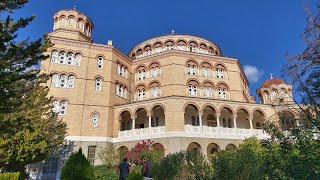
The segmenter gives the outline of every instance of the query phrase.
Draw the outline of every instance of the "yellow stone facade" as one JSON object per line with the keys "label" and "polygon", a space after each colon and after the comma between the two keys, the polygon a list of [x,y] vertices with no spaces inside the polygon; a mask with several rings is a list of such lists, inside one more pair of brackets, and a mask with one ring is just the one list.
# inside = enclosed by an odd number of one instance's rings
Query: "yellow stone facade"
{"label": "yellow stone facade", "polygon": [[[217,150],[236,147],[247,137],[256,136],[261,139],[269,136],[261,129],[265,120],[276,114],[276,110],[272,105],[272,91],[263,87],[257,91],[263,104],[256,103],[256,98],[250,95],[248,81],[238,59],[223,56],[222,52],[217,45],[206,39],[190,35],[169,34],[144,41],[132,48],[128,55],[113,46],[111,40],[106,44],[95,44],[91,38],[91,32],[94,26],[90,19],[81,12],[74,10],[61,10],[54,15],[54,30],[48,34],[54,46],[49,49],[50,59],[42,62],[41,69],[43,73],[50,74],[52,78],[46,83],[50,90],[49,95],[54,97],[55,109],[67,124],[68,130],[68,143],[73,142],[78,147],[82,147],[84,154],[88,155],[88,147],[96,147],[94,165],[102,162],[97,158],[99,147],[104,147],[111,142],[117,149],[121,148],[130,149],[139,141],[149,139],[162,144],[164,155],[182,150],[197,150],[208,156]],[[290,85],[283,83],[280,85],[291,93]],[[264,92],[270,91],[270,97],[264,96]],[[267,102],[264,98],[270,98]]]}

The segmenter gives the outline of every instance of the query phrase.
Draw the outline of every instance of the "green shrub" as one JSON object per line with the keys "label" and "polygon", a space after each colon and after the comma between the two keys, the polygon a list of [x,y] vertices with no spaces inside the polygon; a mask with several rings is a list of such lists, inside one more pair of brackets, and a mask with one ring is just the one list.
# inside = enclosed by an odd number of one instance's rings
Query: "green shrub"
{"label": "green shrub", "polygon": [[92,180],[96,179],[94,177],[93,169],[88,161],[82,153],[81,147],[78,152],[74,154],[71,155],[67,161],[62,169],[61,178],[61,180]]}
{"label": "green shrub", "polygon": [[118,170],[118,166],[112,167],[111,167],[107,165],[98,165],[93,167],[94,171],[94,175],[96,180],[107,180],[105,179],[112,180],[118,180],[119,178]]}
{"label": "green shrub", "polygon": [[19,172],[15,172],[11,173],[12,172],[6,172],[8,173],[3,173],[1,174],[0,172],[0,180],[18,180],[22,178],[20,178],[20,174]]}
{"label": "green shrub", "polygon": [[135,172],[131,172],[133,173],[130,173],[128,177],[126,177],[126,180],[143,180],[143,176],[140,174]]}

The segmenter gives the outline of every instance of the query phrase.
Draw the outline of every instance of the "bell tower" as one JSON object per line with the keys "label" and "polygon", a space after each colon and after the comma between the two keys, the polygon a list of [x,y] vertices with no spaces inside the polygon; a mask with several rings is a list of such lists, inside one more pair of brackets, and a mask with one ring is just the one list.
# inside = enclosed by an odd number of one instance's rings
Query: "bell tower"
{"label": "bell tower", "polygon": [[81,12],[77,10],[71,9],[67,10],[62,10],[54,14],[53,19],[53,30],[51,33],[47,34],[52,37],[56,37],[70,39],[87,42],[92,42],[91,33],[94,26],[92,22],[86,15]]}

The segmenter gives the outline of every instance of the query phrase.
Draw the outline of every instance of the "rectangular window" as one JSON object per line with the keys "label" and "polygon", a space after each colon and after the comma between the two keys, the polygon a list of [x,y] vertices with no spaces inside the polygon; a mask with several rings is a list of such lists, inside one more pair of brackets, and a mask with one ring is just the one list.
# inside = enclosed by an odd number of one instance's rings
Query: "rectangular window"
{"label": "rectangular window", "polygon": [[87,158],[88,160],[91,165],[94,165],[95,156],[96,146],[88,146],[88,154]]}
{"label": "rectangular window", "polygon": [[45,174],[53,174],[57,173],[58,163],[58,158],[48,158],[43,165],[43,168],[42,173]]}

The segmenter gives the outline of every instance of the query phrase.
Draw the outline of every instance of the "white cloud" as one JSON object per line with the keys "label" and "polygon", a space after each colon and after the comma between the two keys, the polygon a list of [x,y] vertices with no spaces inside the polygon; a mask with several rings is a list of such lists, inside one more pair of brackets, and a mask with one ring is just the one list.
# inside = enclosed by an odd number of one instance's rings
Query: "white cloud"
{"label": "white cloud", "polygon": [[249,82],[254,83],[258,82],[260,78],[264,73],[264,71],[263,70],[259,70],[256,66],[246,65],[244,65],[244,71],[249,81]]}

